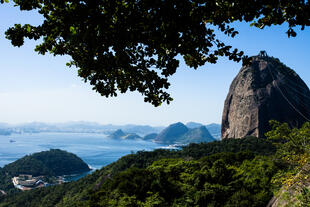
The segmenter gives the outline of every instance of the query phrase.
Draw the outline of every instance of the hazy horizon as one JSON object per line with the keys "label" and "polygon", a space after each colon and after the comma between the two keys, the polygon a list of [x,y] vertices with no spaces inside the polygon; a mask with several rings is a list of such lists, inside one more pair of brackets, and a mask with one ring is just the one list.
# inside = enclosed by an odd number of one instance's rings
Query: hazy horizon
{"label": "hazy horizon", "polygon": [[[115,123],[104,123],[89,121],[81,120],[79,121],[74,121],[56,122],[49,122],[33,121],[16,123],[0,122],[0,127],[2,123],[3,124],[7,124],[10,126],[16,126],[28,124],[47,124],[51,125],[64,124],[80,124],[78,123],[87,124],[98,124],[103,126],[106,125],[121,126],[132,125],[143,126],[160,127],[164,127],[168,125],[155,125],[149,124],[130,123],[119,124]],[[181,121],[177,121],[186,125],[187,124],[191,122],[206,125],[216,124],[221,125],[221,123],[204,123],[193,121],[187,121],[183,122]],[[169,125],[172,124],[177,123],[175,122],[171,123]]]}

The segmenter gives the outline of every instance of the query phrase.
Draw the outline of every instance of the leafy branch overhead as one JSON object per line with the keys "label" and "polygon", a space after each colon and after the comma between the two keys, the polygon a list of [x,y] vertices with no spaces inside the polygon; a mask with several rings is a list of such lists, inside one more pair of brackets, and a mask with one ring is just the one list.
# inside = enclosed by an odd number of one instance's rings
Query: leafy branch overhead
{"label": "leafy branch overhead", "polygon": [[[44,55],[47,51],[55,55],[69,55],[73,60],[67,65],[78,67],[78,75],[91,84],[95,90],[105,97],[116,96],[117,92],[138,91],[145,97],[145,101],[157,106],[164,102],[169,103],[172,99],[167,91],[170,85],[168,78],[175,73],[179,65],[178,56],[182,56],[187,65],[195,69],[207,62],[215,64],[220,56],[225,56],[234,61],[239,61],[244,57],[243,52],[226,44],[215,35],[214,29],[217,29],[229,37],[233,37],[239,33],[229,25],[234,21],[244,21],[260,28],[273,25],[288,23],[288,37],[297,35],[293,29],[296,25],[303,28],[310,25],[310,6],[308,1],[285,0],[287,1],[271,0],[212,0],[206,1],[176,0],[117,0],[113,1],[105,0],[72,0],[68,1],[50,0],[14,0],[15,5],[19,6],[21,10],[34,10],[40,13],[44,18],[44,22],[38,26],[16,24],[15,26],[7,30],[6,36],[14,46],[22,46],[25,38],[37,40],[41,38],[44,40],[34,49],[39,53]],[[2,4],[9,0],[1,0]]]}

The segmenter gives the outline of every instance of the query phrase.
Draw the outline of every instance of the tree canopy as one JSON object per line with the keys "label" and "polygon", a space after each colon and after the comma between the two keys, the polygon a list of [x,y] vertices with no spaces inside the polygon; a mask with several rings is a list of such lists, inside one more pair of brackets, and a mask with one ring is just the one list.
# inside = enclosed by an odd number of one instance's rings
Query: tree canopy
{"label": "tree canopy", "polygon": [[[167,90],[170,85],[168,78],[175,73],[179,65],[179,57],[182,57],[189,67],[196,68],[203,65],[207,62],[215,64],[220,56],[224,56],[234,61],[239,61],[246,57],[243,52],[225,43],[215,35],[217,29],[229,37],[233,37],[239,33],[230,24],[236,21],[243,21],[262,29],[266,26],[288,24],[287,36],[296,36],[295,27],[300,25],[302,30],[310,24],[310,4],[308,0],[191,0],[118,0],[113,1],[105,0],[13,0],[14,4],[22,10],[35,10],[45,18],[41,25],[35,26],[28,24],[23,25],[17,24],[7,30],[6,36],[14,46],[22,46],[25,38],[37,40],[42,39],[35,49],[40,54],[51,53],[55,55],[69,55],[72,59],[67,65],[78,67],[78,75],[91,84],[94,90],[107,97],[130,91],[138,91],[144,96],[144,100],[157,106],[164,102],[169,103],[172,99]],[[2,4],[9,0],[0,0]]]}
{"label": "tree canopy", "polygon": [[74,154],[62,150],[56,149],[51,149],[48,151],[44,151],[25,156],[3,167],[3,171],[12,176],[17,176],[21,174],[30,174],[34,176],[46,175],[51,176],[57,176],[64,175],[77,174],[86,172],[90,170],[87,164],[80,158]]}
{"label": "tree canopy", "polygon": [[[60,206],[76,206],[80,207],[93,206],[181,206],[265,206],[272,196],[272,189],[271,178],[279,169],[273,161],[274,148],[268,140],[251,137],[241,139],[230,139],[208,143],[192,144],[183,147],[179,150],[157,149],[153,151],[140,151],[127,155],[79,180],[74,182],[42,188],[20,193],[13,193],[0,197],[0,206],[12,207],[27,206],[49,207]],[[0,189],[5,186],[5,180],[0,180]],[[11,183],[11,178],[7,182]],[[4,176],[5,171],[2,170]]]}

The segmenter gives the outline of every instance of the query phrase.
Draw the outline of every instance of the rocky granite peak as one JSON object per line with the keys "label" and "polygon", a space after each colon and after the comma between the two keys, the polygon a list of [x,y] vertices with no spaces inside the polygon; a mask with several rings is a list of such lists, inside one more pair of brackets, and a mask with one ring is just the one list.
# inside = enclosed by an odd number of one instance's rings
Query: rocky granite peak
{"label": "rocky granite peak", "polygon": [[222,138],[240,138],[248,136],[264,137],[265,132],[270,131],[269,120],[276,120],[282,122],[286,122],[292,127],[300,127],[305,122],[310,120],[310,93],[309,89],[302,79],[292,70],[279,61],[279,59],[267,56],[266,52],[262,52],[257,56],[252,56],[249,64],[242,67],[240,71],[232,82],[227,96],[225,101],[222,119],[222,126],[221,130]]}

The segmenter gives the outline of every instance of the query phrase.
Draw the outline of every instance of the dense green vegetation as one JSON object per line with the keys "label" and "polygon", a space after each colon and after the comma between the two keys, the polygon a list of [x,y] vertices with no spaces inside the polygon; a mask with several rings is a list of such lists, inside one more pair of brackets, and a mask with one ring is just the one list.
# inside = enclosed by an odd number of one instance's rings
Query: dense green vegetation
{"label": "dense green vegetation", "polygon": [[45,175],[47,180],[53,176],[74,174],[79,173],[85,172],[90,170],[87,164],[74,154],[64,151],[57,149],[50,149],[52,150],[31,154],[33,155],[28,155],[14,162],[7,165],[0,169],[0,190],[4,190],[8,194],[16,193],[18,190],[14,188],[11,178],[20,174],[30,174],[34,176]]}
{"label": "dense green vegetation", "polygon": [[[3,199],[0,206],[41,206],[112,206],[134,206],[141,205],[152,206],[156,200],[161,201],[157,206],[170,205],[174,204],[192,206],[194,202],[198,205],[207,202],[217,207],[225,202],[216,195],[227,196],[233,202],[239,195],[240,199],[245,197],[249,198],[246,204],[256,201],[255,205],[265,202],[273,195],[269,183],[271,178],[275,172],[282,167],[274,163],[268,156],[277,152],[268,140],[249,137],[242,139],[231,139],[209,143],[193,144],[184,147],[180,150],[170,150],[160,149],[149,152],[143,151],[127,155],[113,163],[76,182],[10,195]],[[227,173],[223,178],[222,172]],[[262,173],[267,173],[265,178]],[[146,204],[153,201],[153,204]],[[208,193],[204,191],[208,188]],[[197,195],[192,194],[197,191]],[[129,204],[135,202],[138,204]],[[117,203],[109,203],[113,201]]]}
{"label": "dense green vegetation", "polygon": [[16,176],[20,174],[30,174],[34,176],[45,175],[54,176],[74,174],[84,172],[90,170],[87,164],[78,157],[72,153],[71,153],[57,149],[50,149],[52,150],[31,154],[32,155],[27,155],[20,159],[3,167],[3,171],[7,173],[12,176]]}
{"label": "dense green vegetation", "polygon": [[101,186],[100,190],[92,193],[90,204],[92,206],[242,206],[246,207],[251,206],[262,206],[267,203],[272,196],[272,192],[269,184],[272,177],[279,168],[268,158],[259,156],[255,157],[253,153],[240,152],[242,153],[221,153],[208,156],[198,160],[194,160],[186,161],[182,159],[163,159],[155,162],[150,166],[145,169],[130,168],[121,173],[117,174],[113,179],[109,179]]}
{"label": "dense green vegetation", "polygon": [[[0,168],[0,190],[4,190],[8,194],[17,192],[17,190],[15,189],[11,179],[11,176],[8,175],[3,169],[4,168]],[[1,194],[0,192],[0,196],[1,198]]]}
{"label": "dense green vegetation", "polygon": [[248,137],[241,139],[227,139],[210,143],[190,144],[179,150],[172,150],[158,149],[150,152],[142,151],[127,155],[115,162],[83,178],[78,181],[64,184],[0,197],[0,207],[38,206],[40,207],[65,206],[75,207],[92,206],[96,207],[103,206],[165,206],[258,206],[265,206],[274,195],[281,195],[284,189],[290,188],[298,193],[292,195],[298,199],[298,206],[309,206],[310,191],[304,187],[297,191],[292,183],[300,181],[304,182],[307,178],[304,172],[309,172],[310,167],[309,163],[310,123],[306,123],[301,129],[291,129],[285,124],[273,122],[273,131],[267,133],[268,139],[258,139],[254,137]]}

